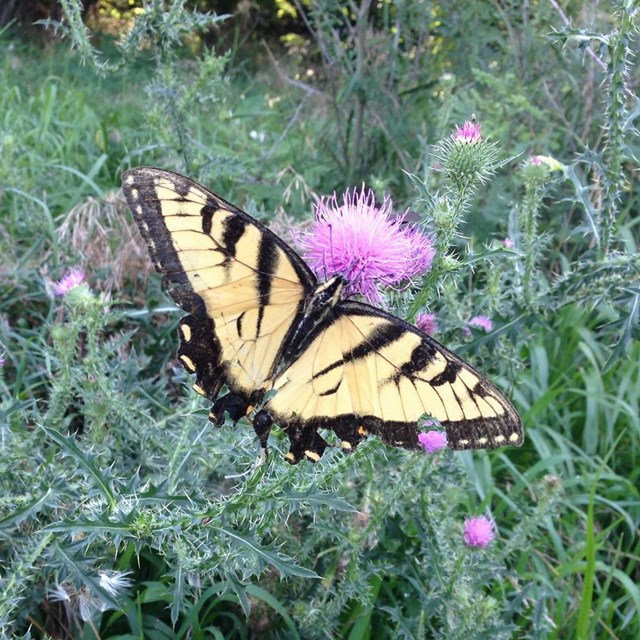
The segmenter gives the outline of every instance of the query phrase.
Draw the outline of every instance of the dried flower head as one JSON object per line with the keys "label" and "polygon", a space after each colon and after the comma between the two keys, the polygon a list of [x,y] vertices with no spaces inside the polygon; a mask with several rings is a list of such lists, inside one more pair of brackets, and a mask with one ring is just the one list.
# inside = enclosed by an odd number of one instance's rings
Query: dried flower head
{"label": "dried flower head", "polygon": [[[71,583],[66,582],[57,585],[48,592],[47,599],[51,602],[63,602],[67,607],[69,612],[77,613],[81,620],[88,621],[92,619],[97,612],[102,612],[115,607],[115,603],[107,601],[104,594],[97,593],[85,584],[77,588]],[[131,571],[121,572],[110,570],[101,570],[99,574],[99,583],[104,592],[113,599],[117,598],[123,590],[132,586],[133,581],[127,577]]]}
{"label": "dried flower head", "polygon": [[82,586],[76,594],[76,603],[80,617],[84,622],[91,620],[97,612],[103,612],[110,608],[109,604],[105,602],[98,597],[94,596],[88,586]]}
{"label": "dried flower head", "polygon": [[479,516],[468,519],[464,521],[464,540],[467,545],[471,547],[486,547],[495,537],[495,526],[493,521],[489,518],[485,516]]}
{"label": "dried flower head", "polygon": [[99,580],[100,585],[107,593],[113,597],[118,596],[120,592],[132,586],[134,582],[128,577],[131,573],[131,571],[120,572],[111,570],[103,570],[99,572],[100,577]]}
{"label": "dried flower head", "polygon": [[425,313],[419,313],[416,318],[415,324],[418,329],[429,335],[435,334],[438,330],[438,326],[435,314]]}
{"label": "dried flower head", "polygon": [[470,319],[468,323],[469,326],[479,328],[483,330],[487,333],[493,331],[493,324],[492,320],[488,317],[483,315],[479,315]]}
{"label": "dried flower head", "polygon": [[57,584],[54,588],[49,591],[47,595],[47,599],[51,602],[63,602],[70,603],[73,592],[73,588],[69,585],[65,584]]}
{"label": "dried flower head", "polygon": [[85,281],[85,274],[81,269],[75,268],[69,271],[63,278],[54,284],[54,291],[57,296],[64,296],[69,293],[72,289],[81,284]]}
{"label": "dried flower head", "polygon": [[446,434],[440,431],[430,430],[429,431],[420,433],[418,436],[418,441],[427,453],[435,453],[447,447],[447,441]]}
{"label": "dried flower head", "polygon": [[316,208],[316,218],[310,230],[303,233],[299,243],[312,269],[322,278],[338,275],[343,276],[348,282],[345,292],[346,296],[359,294],[371,303],[378,304],[382,302],[380,288],[396,286],[425,272],[430,268],[435,253],[432,240],[412,224],[403,224],[405,216],[394,216],[392,210],[392,201],[387,197],[380,206],[376,205],[374,192],[363,187],[360,191],[346,192],[340,205],[335,194],[329,198],[322,198]]}

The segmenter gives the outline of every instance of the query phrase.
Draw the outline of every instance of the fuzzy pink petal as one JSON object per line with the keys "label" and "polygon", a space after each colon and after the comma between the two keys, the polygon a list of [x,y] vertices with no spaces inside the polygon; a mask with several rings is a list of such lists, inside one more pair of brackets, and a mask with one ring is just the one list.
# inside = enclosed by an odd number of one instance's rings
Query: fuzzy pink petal
{"label": "fuzzy pink petal", "polygon": [[64,296],[75,287],[81,284],[85,281],[85,273],[80,269],[76,268],[70,270],[68,274],[63,277],[60,281],[54,283],[54,291],[57,296]]}
{"label": "fuzzy pink petal", "polygon": [[417,315],[415,323],[416,327],[428,335],[432,335],[438,331],[438,326],[435,314],[421,313]]}
{"label": "fuzzy pink petal", "polygon": [[495,526],[493,521],[485,516],[478,516],[465,520],[464,525],[464,540],[467,545],[473,547],[486,547],[495,537]]}
{"label": "fuzzy pink petal", "polygon": [[431,454],[446,448],[447,442],[446,433],[438,431],[431,430],[429,431],[420,433],[418,436],[418,442],[422,445],[426,452]]}
{"label": "fuzzy pink petal", "polygon": [[480,315],[474,317],[469,320],[468,325],[474,327],[479,328],[487,332],[491,332],[493,329],[493,323],[491,319],[486,316]]}
{"label": "fuzzy pink petal", "polygon": [[392,216],[392,202],[388,197],[380,206],[376,205],[375,196],[371,190],[366,191],[364,185],[360,191],[346,192],[340,205],[335,194],[329,198],[323,198],[316,207],[316,219],[311,229],[300,238],[300,244],[310,266],[320,278],[327,279],[335,275],[341,275],[349,282],[344,291],[346,296],[360,294],[371,303],[378,304],[383,300],[379,289],[393,286],[417,276],[430,268],[435,253],[432,240],[415,227],[403,223],[403,217]]}

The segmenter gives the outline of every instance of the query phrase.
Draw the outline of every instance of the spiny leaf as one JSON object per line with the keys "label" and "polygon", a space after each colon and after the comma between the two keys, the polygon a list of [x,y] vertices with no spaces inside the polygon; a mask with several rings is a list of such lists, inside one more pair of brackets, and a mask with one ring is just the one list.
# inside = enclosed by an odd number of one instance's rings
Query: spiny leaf
{"label": "spiny leaf", "polygon": [[67,569],[84,585],[88,586],[94,593],[98,593],[101,599],[110,604],[112,608],[119,609],[120,605],[116,599],[101,586],[99,579],[86,571],[80,562],[74,557],[68,553],[69,549],[64,549],[56,544],[54,551],[62,559]]}
{"label": "spiny leaf", "polygon": [[21,508],[16,509],[13,513],[5,518],[0,520],[0,530],[4,529],[8,530],[15,526],[19,525],[23,521],[31,517],[34,517],[41,509],[45,507],[51,497],[54,493],[53,488],[50,486],[44,494],[29,504]]}
{"label": "spiny leaf", "polygon": [[113,492],[109,482],[95,464],[94,459],[79,448],[74,437],[70,436],[65,436],[55,430],[43,425],[37,425],[43,430],[46,435],[60,446],[66,454],[70,456],[95,479],[98,488],[110,505],[111,509],[115,509],[117,505],[117,501],[116,494]]}
{"label": "spiny leaf", "polygon": [[270,548],[265,547],[256,542],[255,538],[250,535],[244,536],[232,530],[219,527],[211,527],[223,534],[236,542],[241,547],[252,553],[265,563],[277,569],[283,577],[292,575],[307,578],[320,578],[317,574],[311,570],[300,567],[290,558],[279,553]]}

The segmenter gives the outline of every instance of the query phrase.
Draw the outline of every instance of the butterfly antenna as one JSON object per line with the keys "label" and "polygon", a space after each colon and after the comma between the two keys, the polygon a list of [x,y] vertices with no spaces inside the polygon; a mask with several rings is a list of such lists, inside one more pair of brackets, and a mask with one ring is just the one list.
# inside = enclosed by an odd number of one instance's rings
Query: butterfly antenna
{"label": "butterfly antenna", "polygon": [[[333,248],[332,233],[333,227],[329,222],[328,226],[329,228],[329,249],[331,258],[333,264]],[[326,282],[329,278],[325,252],[323,252],[323,263],[324,279]]]}

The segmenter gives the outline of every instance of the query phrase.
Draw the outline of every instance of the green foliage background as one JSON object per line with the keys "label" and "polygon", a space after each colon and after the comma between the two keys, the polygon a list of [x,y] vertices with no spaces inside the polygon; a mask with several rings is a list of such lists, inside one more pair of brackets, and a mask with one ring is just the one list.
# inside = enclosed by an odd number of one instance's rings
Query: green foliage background
{"label": "green foliage background", "polygon": [[[150,1],[144,5],[64,2],[38,5],[48,22],[30,28],[24,16],[0,33],[0,354],[6,361],[0,369],[0,633],[7,637],[279,637],[324,638],[639,637],[639,545],[640,367],[637,155],[638,73],[631,53],[637,45],[638,7],[632,2],[581,3],[386,2],[199,3]],[[163,294],[117,189],[122,170],[142,163],[175,169],[203,182],[281,231],[311,217],[313,198],[366,182],[381,197],[390,192],[399,211],[414,208],[438,241],[439,259],[420,290],[388,300],[405,318],[425,309],[438,315],[439,339],[488,373],[510,394],[522,415],[528,440],[520,450],[422,456],[369,442],[350,457],[331,452],[317,465],[290,467],[280,460],[288,439],[276,429],[270,463],[255,469],[255,439],[247,425],[214,430],[175,358],[177,312]],[[474,113],[503,154],[483,179],[464,183],[448,162],[450,132]],[[496,520],[499,539],[483,552],[466,549],[461,540],[463,518],[486,512]],[[63,299],[53,296],[51,285],[75,265],[87,271],[88,283]],[[99,571],[131,571],[132,586],[116,597],[104,591]],[[491,315],[496,330],[467,339],[462,332],[470,316]],[[112,608],[82,616],[78,604],[83,593]],[[52,600],[51,589],[63,583],[75,597],[67,604]],[[528,160],[534,154],[554,159],[538,168]],[[511,253],[501,246],[505,236],[517,242]]]}

